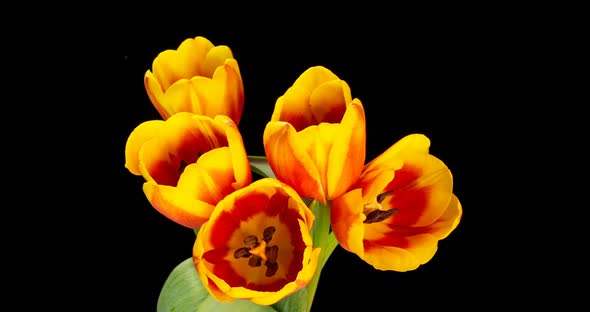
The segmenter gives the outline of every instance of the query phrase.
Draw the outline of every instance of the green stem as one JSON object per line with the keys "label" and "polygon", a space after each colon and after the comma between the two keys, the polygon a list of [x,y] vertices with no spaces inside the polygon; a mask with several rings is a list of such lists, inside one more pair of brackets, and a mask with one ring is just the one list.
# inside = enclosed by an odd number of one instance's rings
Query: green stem
{"label": "green stem", "polygon": [[311,280],[306,287],[307,288],[308,296],[307,311],[310,311],[311,309],[319,281],[321,272],[329,257],[335,249],[338,243],[332,231],[330,233],[330,205],[325,205],[315,200],[309,205],[316,218],[313,226],[311,232],[314,248],[321,248],[316,271]]}

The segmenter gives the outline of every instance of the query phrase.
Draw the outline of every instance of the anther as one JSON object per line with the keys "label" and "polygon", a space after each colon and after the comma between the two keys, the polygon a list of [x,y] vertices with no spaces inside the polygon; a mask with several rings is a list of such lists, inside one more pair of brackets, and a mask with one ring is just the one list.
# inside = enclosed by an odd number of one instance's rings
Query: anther
{"label": "anther", "polygon": [[275,246],[267,247],[266,246],[265,253],[268,260],[266,260],[272,262],[276,262],[276,261],[278,257],[278,251],[279,249],[277,245],[273,245]]}
{"label": "anther", "polygon": [[263,240],[267,242],[267,244],[271,240],[274,233],[275,233],[276,229],[274,226],[269,226],[271,227],[267,227],[263,232]]}
{"label": "anther", "polygon": [[394,192],[392,191],[394,190],[390,190],[390,191],[385,192],[378,195],[376,199],[378,203],[381,203],[385,198],[386,197]]}
{"label": "anther", "polygon": [[399,210],[396,208],[385,211],[379,210],[375,210],[366,215],[366,218],[363,223],[369,224],[370,223],[380,222],[387,219],[396,213]]}
{"label": "anther", "polygon": [[257,267],[261,266],[262,260],[262,258],[258,256],[255,255],[251,255],[253,256],[249,258],[248,265],[251,267]]}
{"label": "anther", "polygon": [[239,258],[246,258],[252,255],[250,253],[248,247],[243,247],[235,250],[234,254],[234,258],[238,259]]}
{"label": "anther", "polygon": [[278,263],[274,262],[267,261],[266,260],[265,265],[267,268],[265,274],[266,277],[270,277],[276,274],[276,273],[278,269]]}
{"label": "anther", "polygon": [[249,235],[243,240],[244,244],[248,245],[249,246],[254,247],[258,246],[258,238],[254,235]]}

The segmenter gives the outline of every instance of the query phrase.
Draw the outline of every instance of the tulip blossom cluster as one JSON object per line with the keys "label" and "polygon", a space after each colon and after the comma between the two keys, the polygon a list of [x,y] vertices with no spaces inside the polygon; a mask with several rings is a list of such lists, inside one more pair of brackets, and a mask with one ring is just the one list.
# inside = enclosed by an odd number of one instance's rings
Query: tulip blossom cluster
{"label": "tulip blossom cluster", "polygon": [[[144,84],[148,97],[162,119],[142,122],[129,134],[125,149],[125,166],[132,174],[144,177],[143,191],[151,206],[173,222],[195,231],[196,237],[192,250],[191,269],[196,273],[192,282],[200,284],[215,302],[248,304],[271,307],[303,290],[306,295],[297,297],[302,311],[310,310],[321,271],[332,251],[339,245],[378,270],[412,271],[433,258],[440,240],[448,236],[458,225],[462,215],[462,206],[453,192],[453,178],[448,166],[429,152],[430,140],[422,134],[408,134],[372,160],[365,159],[366,149],[365,109],[360,99],[352,97],[350,85],[324,66],[313,66],[304,71],[275,103],[274,109],[261,136],[265,156],[248,155],[239,128],[244,106],[244,87],[237,60],[228,46],[215,44],[201,36],[184,40],[177,49],[162,51],[153,61],[152,68],[145,73]],[[253,172],[262,177],[255,180]]]}

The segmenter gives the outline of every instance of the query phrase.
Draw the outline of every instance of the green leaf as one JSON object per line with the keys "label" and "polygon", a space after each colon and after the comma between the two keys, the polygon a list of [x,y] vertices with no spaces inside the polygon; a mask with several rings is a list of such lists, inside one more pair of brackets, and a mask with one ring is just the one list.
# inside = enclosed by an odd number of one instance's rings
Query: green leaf
{"label": "green leaf", "polygon": [[308,301],[308,295],[307,288],[303,286],[303,288],[271,306],[279,312],[305,312],[307,307]]}
{"label": "green leaf", "polygon": [[[213,311],[218,312],[233,311],[272,312],[278,311],[269,306],[258,305],[250,301],[242,300],[235,300],[231,303],[221,302],[210,296],[207,290],[202,284],[195,269],[192,258],[189,258],[176,266],[166,280],[158,298],[157,307],[157,312],[194,312]],[[300,311],[298,310],[283,310],[286,311]],[[302,304],[307,301],[303,300]]]}
{"label": "green leaf", "polygon": [[268,163],[265,156],[248,156],[249,161],[252,171],[264,177],[267,177],[276,178],[276,177],[273,172]]}

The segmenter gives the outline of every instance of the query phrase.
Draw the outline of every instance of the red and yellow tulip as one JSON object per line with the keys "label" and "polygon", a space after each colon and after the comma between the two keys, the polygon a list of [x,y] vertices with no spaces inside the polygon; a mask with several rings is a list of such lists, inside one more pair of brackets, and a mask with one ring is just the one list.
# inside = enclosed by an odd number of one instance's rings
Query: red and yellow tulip
{"label": "red and yellow tulip", "polygon": [[343,248],[356,254],[377,269],[383,270],[406,271],[414,269],[430,260],[437,250],[438,241],[446,237],[457,227],[462,215],[462,206],[453,192],[453,181],[451,172],[443,162],[429,153],[430,140],[422,134],[412,134],[403,138],[365,166],[358,181],[348,192],[331,202],[331,223],[334,234]]}
{"label": "red and yellow tulip", "polygon": [[227,115],[238,125],[242,115],[244,103],[244,93],[243,84],[238,64],[230,48],[225,45],[214,46],[209,40],[200,36],[182,41],[177,50],[166,50],[158,54],[152,64],[152,71],[147,70],[144,77],[145,88],[152,103],[164,120],[179,112],[191,112],[212,117],[218,115]]}
{"label": "red and yellow tulip", "polygon": [[364,166],[366,137],[364,108],[360,100],[352,98],[349,85],[323,66],[315,66],[306,70],[282,96],[277,99],[271,119],[264,131],[263,139],[265,152],[270,166],[278,179],[290,185],[303,197],[315,199],[323,203],[344,193],[358,178]]}
{"label": "red and yellow tulip", "polygon": [[226,116],[219,115],[214,118],[185,112],[175,114],[166,120],[153,120],[144,122],[135,128],[128,137],[125,150],[125,167],[133,174],[143,176],[146,181],[143,186],[144,192],[152,206],[169,219],[190,228],[197,228],[208,219],[216,204],[228,194],[251,183],[251,173],[246,152],[241,135],[234,121]]}
{"label": "red and yellow tulip", "polygon": [[320,250],[312,247],[310,231],[314,218],[313,214],[295,191],[287,185],[273,178],[263,178],[228,195],[217,204],[209,219],[200,229],[193,250],[193,260],[202,283],[216,300],[229,302],[235,299],[245,299],[261,305],[269,305],[306,286],[314,275]]}

